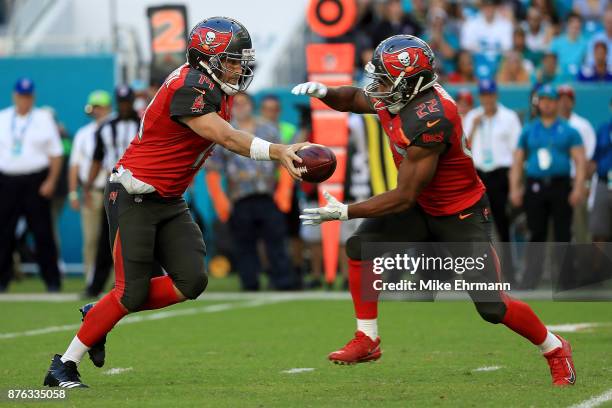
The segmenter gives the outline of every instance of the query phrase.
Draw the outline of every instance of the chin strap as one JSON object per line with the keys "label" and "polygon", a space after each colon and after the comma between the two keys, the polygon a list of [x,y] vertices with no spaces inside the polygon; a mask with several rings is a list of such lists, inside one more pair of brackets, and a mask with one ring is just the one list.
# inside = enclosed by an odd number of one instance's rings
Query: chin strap
{"label": "chin strap", "polygon": [[213,79],[214,81],[218,83],[221,88],[223,92],[230,96],[237,94],[239,90],[217,78],[213,71],[204,61],[200,61],[199,63]]}

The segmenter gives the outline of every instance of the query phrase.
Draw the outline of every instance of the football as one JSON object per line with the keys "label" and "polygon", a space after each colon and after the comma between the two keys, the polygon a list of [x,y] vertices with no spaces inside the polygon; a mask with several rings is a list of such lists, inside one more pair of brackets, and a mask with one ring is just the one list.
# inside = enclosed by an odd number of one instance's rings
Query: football
{"label": "football", "polygon": [[301,148],[296,154],[303,159],[302,163],[293,162],[297,168],[302,170],[302,179],[307,182],[314,183],[319,183],[328,179],[334,172],[336,168],[336,157],[332,150],[322,145],[312,145]]}

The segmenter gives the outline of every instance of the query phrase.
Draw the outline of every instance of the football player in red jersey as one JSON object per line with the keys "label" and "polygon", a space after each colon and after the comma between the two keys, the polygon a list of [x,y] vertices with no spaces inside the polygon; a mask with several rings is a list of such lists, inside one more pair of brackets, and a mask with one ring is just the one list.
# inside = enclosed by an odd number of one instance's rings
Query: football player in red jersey
{"label": "football player in red jersey", "polygon": [[[143,114],[139,131],[113,171],[105,190],[105,207],[108,218],[116,279],[114,288],[98,302],[82,309],[83,323],[64,354],[55,355],[43,385],[69,388],[84,387],[76,367],[87,351],[96,366],[104,365],[104,346],[106,335],[121,318],[132,312],[162,308],[189,299],[196,299],[208,285],[204,262],[205,246],[201,232],[192,219],[182,195],[216,144],[254,160],[278,160],[294,178],[301,178],[292,161],[302,162],[295,152],[307,143],[288,145],[272,144],[248,133],[234,129],[229,123],[233,95],[247,88],[253,75],[250,65],[254,60],[251,38],[245,27],[234,19],[214,16],[197,24],[190,33],[186,63],[170,74]],[[152,278],[153,262],[159,263],[167,272],[166,276]]]}
{"label": "football player in red jersey", "polygon": [[[438,83],[433,69],[434,55],[427,43],[416,37],[405,35],[397,35],[384,40],[376,49],[365,69],[373,81],[363,89],[349,86],[329,87],[312,81],[298,85],[291,92],[318,98],[333,109],[358,113],[377,113],[388,137],[398,172],[397,188],[349,206],[341,203],[328,193],[323,193],[328,202],[325,207],[304,210],[303,225],[315,225],[327,221],[354,218],[367,218],[346,244],[349,261],[349,285],[357,319],[357,334],[343,348],[328,355],[331,361],[347,364],[376,360],[382,355],[377,329],[377,292],[371,299],[364,295],[372,278],[372,255],[364,253],[362,245],[374,242],[453,242],[484,243],[491,255],[482,274],[474,278],[481,282],[495,282],[499,280],[499,264],[493,247],[489,244],[491,224],[485,188],[476,173],[465,138],[455,102]],[[569,343],[546,328],[528,305],[498,291],[478,292],[468,291],[481,317],[490,323],[501,323],[538,346],[548,361],[554,385],[569,385],[575,383],[575,373]]]}

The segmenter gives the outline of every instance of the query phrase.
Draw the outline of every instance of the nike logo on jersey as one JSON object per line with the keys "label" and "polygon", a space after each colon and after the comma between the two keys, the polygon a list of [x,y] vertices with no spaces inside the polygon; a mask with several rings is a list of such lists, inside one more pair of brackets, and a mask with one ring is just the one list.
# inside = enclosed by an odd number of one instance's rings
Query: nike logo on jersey
{"label": "nike logo on jersey", "polygon": [[439,120],[431,121],[427,121],[426,125],[429,129],[430,128],[436,125],[441,119],[437,119]]}
{"label": "nike logo on jersey", "polygon": [[462,220],[463,220],[471,216],[474,213],[469,213],[467,214],[459,214],[459,219]]}

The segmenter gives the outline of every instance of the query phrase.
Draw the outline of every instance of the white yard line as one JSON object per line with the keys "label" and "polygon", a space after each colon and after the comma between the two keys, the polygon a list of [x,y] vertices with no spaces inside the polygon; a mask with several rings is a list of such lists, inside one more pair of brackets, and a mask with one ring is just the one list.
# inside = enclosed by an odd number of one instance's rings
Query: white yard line
{"label": "white yard line", "polygon": [[485,367],[480,367],[472,370],[472,372],[486,372],[495,371],[500,369],[504,367],[500,366],[483,366]]}
{"label": "white yard line", "polygon": [[315,368],[291,368],[293,369],[284,370],[280,373],[290,374],[294,374],[306,372],[310,372],[315,370]]}
{"label": "white yard line", "polygon": [[[213,301],[230,301],[234,300],[239,301],[265,299],[272,297],[276,299],[291,300],[347,300],[351,298],[348,292],[250,292],[246,293],[242,292],[206,292],[196,299],[202,301],[212,300]],[[0,302],[67,302],[81,300],[86,304],[89,300],[82,300],[79,294],[75,293],[52,294],[44,293],[26,293],[22,294],[0,294]]]}
{"label": "white yard line", "polygon": [[[236,300],[246,300],[267,298],[271,296],[284,298],[288,298],[292,300],[349,300],[351,295],[347,292],[338,292],[315,291],[311,292],[204,292],[197,300],[205,300],[227,301]],[[6,293],[0,295],[0,302],[65,302],[81,300],[86,303],[88,300],[82,300],[79,293]],[[533,291],[511,291],[512,297],[523,300],[549,300],[552,298],[551,291],[543,290],[537,290]],[[439,292],[436,298],[437,301],[470,301],[469,296],[463,292]],[[414,296],[408,300],[403,293],[385,293],[381,295],[381,300],[396,300],[400,301],[415,300]],[[612,299],[612,291],[606,292],[607,299]]]}
{"label": "white yard line", "polygon": [[601,405],[607,402],[612,401],[612,389],[610,389],[605,392],[597,396],[595,396],[589,399],[579,403],[571,406],[570,408],[593,408]]}
{"label": "white yard line", "polygon": [[[257,307],[269,304],[288,301],[292,299],[271,296],[267,299],[250,300],[245,302],[228,303],[216,304],[203,307],[170,310],[144,314],[135,314],[122,319],[118,324],[122,325],[154,320],[158,320],[183,316],[207,313],[215,313],[228,310]],[[74,331],[80,327],[80,324],[69,324],[71,325],[52,326],[19,332],[5,333],[0,333],[0,340],[41,335],[45,334],[68,331]]]}
{"label": "white yard line", "polygon": [[576,323],[566,324],[550,325],[546,327],[553,332],[574,332],[581,331],[598,327],[608,325],[610,325],[606,323],[589,322],[585,323]]}
{"label": "white yard line", "polygon": [[124,368],[118,367],[116,368],[112,368],[107,370],[103,372],[103,374],[108,375],[113,375],[122,374],[129,371],[133,370],[133,368],[131,367]]}

